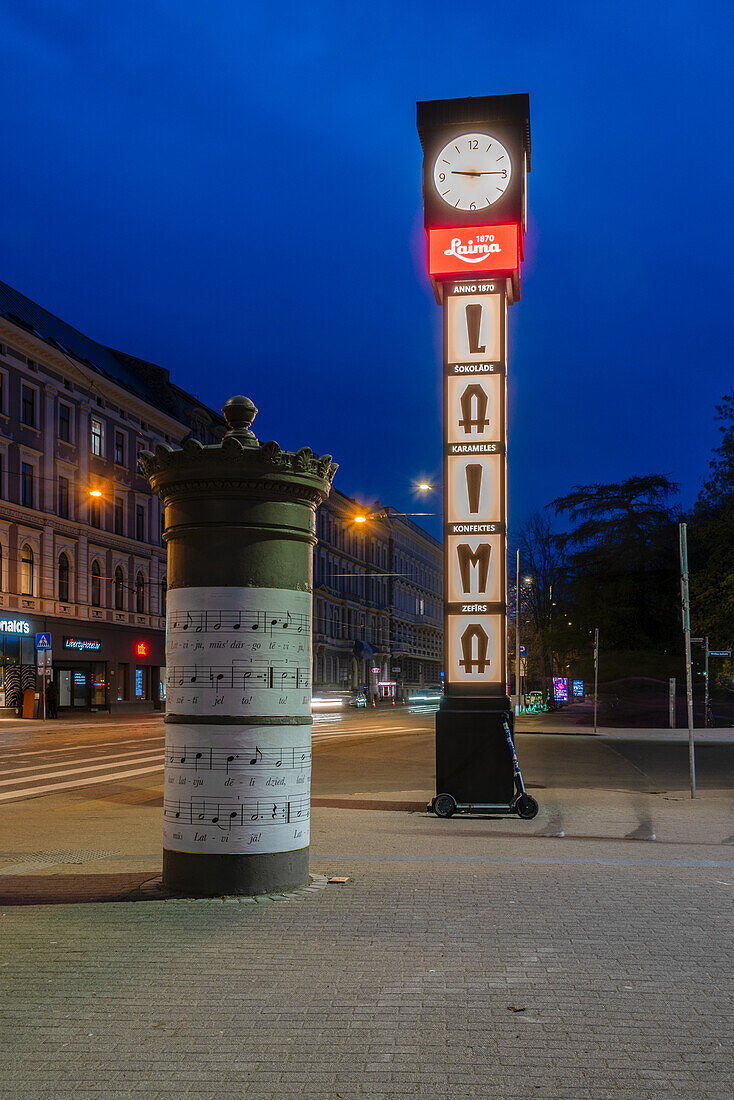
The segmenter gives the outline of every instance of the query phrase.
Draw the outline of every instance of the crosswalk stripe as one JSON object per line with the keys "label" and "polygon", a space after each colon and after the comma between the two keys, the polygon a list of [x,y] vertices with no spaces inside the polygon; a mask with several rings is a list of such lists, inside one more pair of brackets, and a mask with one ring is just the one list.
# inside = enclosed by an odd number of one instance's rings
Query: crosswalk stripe
{"label": "crosswalk stripe", "polygon": [[0,776],[22,773],[45,767],[62,767],[66,765],[80,765],[100,763],[112,760],[122,765],[135,762],[135,758],[147,756],[155,752],[163,752],[163,745],[159,746],[151,746],[144,749],[132,750],[117,754],[118,753],[101,754],[97,756],[77,757],[52,761],[36,761],[32,763],[27,763],[14,768],[0,768]]}
{"label": "crosswalk stripe", "polygon": [[65,747],[51,747],[40,750],[27,750],[19,752],[7,752],[8,758],[14,760],[27,756],[46,755],[52,753],[72,752],[96,747],[121,746],[119,745],[146,743],[164,740],[164,734],[153,737],[135,738],[103,742],[69,742]]}
{"label": "crosswalk stripe", "polygon": [[56,791],[59,791],[114,781],[140,775],[149,774],[160,770],[161,764],[154,766],[127,771],[103,777],[92,777],[56,784],[51,784],[38,787],[30,787],[25,789],[0,793],[0,802]]}
{"label": "crosswalk stripe", "polygon": [[[0,786],[8,786],[33,780],[41,780],[53,778],[60,776],[78,774],[97,770],[101,771],[131,764],[140,764],[151,763],[157,759],[159,766],[163,767],[163,755],[159,757],[145,756],[141,758],[124,762],[118,759],[108,763],[97,763],[87,767],[83,766],[38,774],[28,774],[9,779],[0,780]],[[104,780],[105,776],[99,777]]]}

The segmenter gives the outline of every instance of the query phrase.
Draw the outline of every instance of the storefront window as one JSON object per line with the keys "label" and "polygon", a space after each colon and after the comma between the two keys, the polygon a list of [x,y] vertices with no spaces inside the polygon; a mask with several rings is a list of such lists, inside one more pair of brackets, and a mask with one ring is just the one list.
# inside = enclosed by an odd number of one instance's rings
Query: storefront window
{"label": "storefront window", "polygon": [[117,683],[116,687],[117,695],[117,701],[126,701],[129,697],[128,685],[129,671],[129,663],[119,663],[117,670]]}
{"label": "storefront window", "polygon": [[102,662],[96,662],[92,664],[92,676],[91,680],[92,692],[91,704],[93,706],[104,707],[106,700],[106,686],[105,664]]}

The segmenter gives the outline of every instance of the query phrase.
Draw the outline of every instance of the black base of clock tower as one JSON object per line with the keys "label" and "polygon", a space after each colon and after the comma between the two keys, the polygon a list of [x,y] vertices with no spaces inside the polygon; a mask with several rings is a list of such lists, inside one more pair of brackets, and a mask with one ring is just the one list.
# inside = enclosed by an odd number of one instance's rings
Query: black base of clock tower
{"label": "black base of clock tower", "polygon": [[436,716],[436,794],[451,794],[458,803],[511,803],[515,793],[513,763],[504,728],[505,721],[509,721],[511,732],[514,724],[511,703],[508,697],[487,698],[446,696]]}

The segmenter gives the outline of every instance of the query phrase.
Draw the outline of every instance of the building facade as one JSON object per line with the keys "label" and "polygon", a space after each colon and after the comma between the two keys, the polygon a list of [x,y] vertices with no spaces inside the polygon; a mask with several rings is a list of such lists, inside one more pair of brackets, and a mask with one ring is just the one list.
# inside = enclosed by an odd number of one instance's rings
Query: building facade
{"label": "building facade", "polygon": [[[443,680],[442,545],[408,517],[378,502],[367,509],[335,489],[317,512],[317,542],[314,561],[314,691],[367,689],[373,695],[402,697],[407,691],[426,686],[439,687]],[[356,515],[366,515],[366,523],[355,522]]]}
{"label": "building facade", "polygon": [[[159,444],[179,445],[190,434],[205,444],[218,441],[226,430],[224,419],[172,383],[167,370],[94,342],[8,286],[0,282],[0,712],[18,712],[25,692],[40,689],[35,642],[37,632],[51,634],[53,680],[60,710],[134,711],[161,708],[165,697],[166,550],[162,539],[163,509],[138,470],[138,454]],[[377,503],[366,511],[336,488],[317,514],[317,544],[314,551],[314,691],[366,689],[377,696],[399,696],[411,689],[441,684],[443,648],[441,545],[406,516]],[[364,524],[354,523],[359,512],[369,517]]]}
{"label": "building facade", "polygon": [[35,633],[51,634],[53,678],[60,710],[135,710],[159,708],[164,697],[166,574],[166,551],[162,541],[162,508],[137,469],[138,453],[159,443],[178,444],[191,433],[203,442],[216,442],[227,428],[221,417],[171,383],[167,370],[95,343],[8,286],[0,285],[0,707],[19,709],[24,691],[37,688]]}

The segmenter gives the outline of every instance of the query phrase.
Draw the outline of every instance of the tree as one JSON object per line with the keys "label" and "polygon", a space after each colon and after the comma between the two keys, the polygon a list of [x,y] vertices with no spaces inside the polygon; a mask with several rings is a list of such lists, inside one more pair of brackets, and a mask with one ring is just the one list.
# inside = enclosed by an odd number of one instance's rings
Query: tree
{"label": "tree", "polygon": [[661,473],[630,477],[620,483],[578,485],[568,494],[551,502],[557,516],[564,512],[576,527],[558,536],[559,547],[568,555],[569,589],[573,604],[575,625],[587,630],[599,625],[608,644],[624,650],[656,648],[669,645],[679,622],[676,514],[669,500],[678,493],[678,485]]}
{"label": "tree", "polygon": [[[513,542],[521,556],[521,616],[524,641],[537,651],[537,656],[544,678],[553,675],[553,654],[558,650],[558,642],[553,629],[553,613],[562,598],[564,578],[565,558],[548,517],[535,510],[515,532]],[[512,572],[509,585],[513,588],[517,581]],[[513,570],[515,559],[512,554],[510,561]],[[528,627],[532,635],[528,639]]]}

